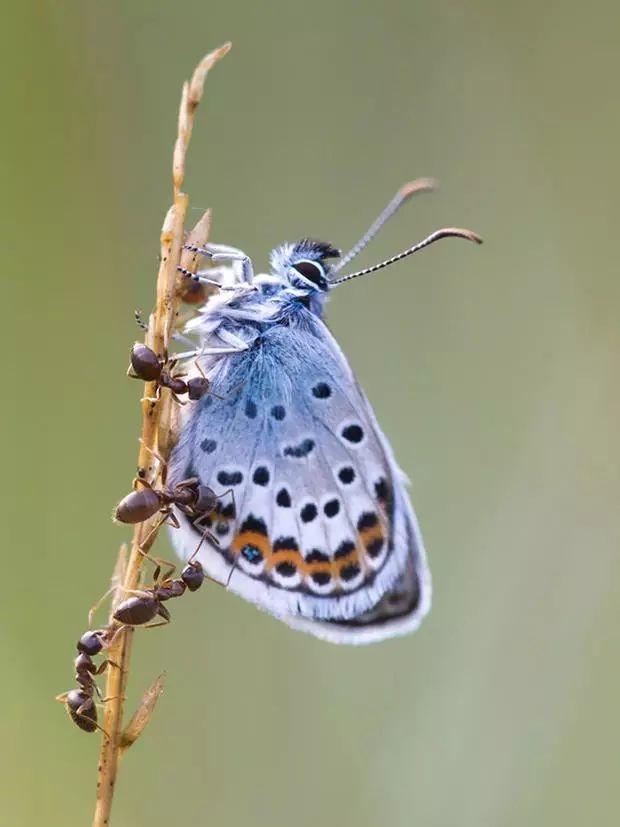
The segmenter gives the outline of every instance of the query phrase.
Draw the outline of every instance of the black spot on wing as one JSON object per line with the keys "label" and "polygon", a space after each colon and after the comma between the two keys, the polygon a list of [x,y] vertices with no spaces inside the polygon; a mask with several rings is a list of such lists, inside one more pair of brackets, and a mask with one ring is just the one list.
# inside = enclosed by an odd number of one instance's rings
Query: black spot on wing
{"label": "black spot on wing", "polygon": [[340,543],[334,554],[334,558],[338,559],[346,556],[355,549],[355,545],[353,542],[345,540]]}
{"label": "black spot on wing", "polygon": [[362,441],[364,434],[362,427],[358,424],[352,424],[344,427],[341,432],[343,438],[347,441],[353,444],[358,444]]}
{"label": "black spot on wing", "polygon": [[357,528],[360,532],[366,529],[374,527],[378,524],[378,519],[377,515],[373,512],[365,512],[359,517],[357,524]]}
{"label": "black spot on wing", "polygon": [[298,544],[295,538],[291,536],[283,536],[276,539],[273,544],[273,553],[281,550],[289,550],[298,551]]}
{"label": "black spot on wing", "polygon": [[333,499],[324,504],[324,509],[323,509],[326,516],[330,518],[334,517],[339,513],[340,509],[340,504],[338,499]]}
{"label": "black spot on wing", "polygon": [[264,466],[260,466],[255,469],[253,476],[253,482],[258,485],[265,486],[269,483],[270,477],[268,469]]}
{"label": "black spot on wing", "polygon": [[382,477],[375,484],[375,493],[378,500],[383,503],[387,502],[389,495],[389,488],[386,479]]}
{"label": "black spot on wing", "polygon": [[303,522],[306,523],[312,522],[317,516],[318,511],[316,505],[313,503],[308,503],[304,505],[300,512],[300,516]]}
{"label": "black spot on wing", "polygon": [[241,526],[240,531],[254,532],[267,537],[267,528],[265,523],[262,519],[258,518],[251,514],[244,520]]}
{"label": "black spot on wing", "polygon": [[332,393],[331,387],[327,383],[323,382],[320,382],[312,388],[312,392],[315,398],[320,399],[325,399],[330,397]]}
{"label": "black spot on wing", "polygon": [[340,481],[344,484],[351,484],[355,479],[355,473],[354,469],[350,466],[345,466],[339,470],[338,475]]}
{"label": "black spot on wing", "polygon": [[285,446],[283,453],[285,456],[297,458],[302,458],[308,456],[313,450],[315,446],[314,440],[307,438],[296,445],[289,445]]}
{"label": "black spot on wing", "polygon": [[366,545],[366,550],[368,554],[371,558],[376,558],[381,553],[384,543],[383,538],[375,538]]}
{"label": "black spot on wing", "polygon": [[305,558],[306,562],[312,563],[315,562],[329,562],[330,560],[329,556],[323,552],[317,549],[313,549]]}
{"label": "black spot on wing", "polygon": [[278,506],[285,508],[291,507],[291,500],[290,495],[286,488],[281,488],[278,492],[276,499]]}
{"label": "black spot on wing", "polygon": [[345,581],[349,581],[355,578],[360,572],[360,567],[355,564],[351,564],[346,566],[341,569],[340,574],[341,579]]}
{"label": "black spot on wing", "polygon": [[224,486],[232,486],[239,485],[243,479],[243,474],[239,471],[228,472],[226,471],[219,471],[217,477],[217,479],[220,484]]}

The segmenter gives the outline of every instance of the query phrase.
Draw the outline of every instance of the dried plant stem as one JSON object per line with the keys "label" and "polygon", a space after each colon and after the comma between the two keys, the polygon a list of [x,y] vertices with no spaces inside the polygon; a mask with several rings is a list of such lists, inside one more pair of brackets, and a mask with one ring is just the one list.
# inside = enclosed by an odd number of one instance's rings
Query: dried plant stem
{"label": "dried plant stem", "polygon": [[[178,315],[180,296],[177,267],[181,263],[188,198],[181,190],[184,178],[187,147],[191,136],[196,109],[201,99],[206,76],[211,67],[229,51],[231,44],[226,44],[205,57],[198,65],[190,82],[184,84],[178,123],[178,133],[173,155],[173,182],[174,202],[166,214],[161,233],[161,256],[157,282],[156,307],[150,318],[145,343],[162,358],[167,357],[170,338]],[[138,727],[130,722],[130,732],[122,733],[124,700],[128,676],[133,630],[125,627],[114,639],[107,656],[116,666],[108,669],[102,743],[98,767],[97,795],[93,827],[106,827],[109,823],[115,785],[121,752],[134,742],[144,727],[161,691],[161,683],[157,682],[146,692]],[[139,473],[154,483],[161,483],[162,466],[154,459],[155,454],[167,460],[175,438],[176,410],[168,389],[157,388],[155,383],[146,383],[142,406],[143,419],[138,464]],[[132,541],[131,552],[124,573],[120,598],[139,585],[144,555],[152,547],[162,521],[157,514],[149,520],[136,526]],[[189,236],[197,244],[206,243],[211,215],[206,212]],[[110,625],[116,623],[110,615]]]}

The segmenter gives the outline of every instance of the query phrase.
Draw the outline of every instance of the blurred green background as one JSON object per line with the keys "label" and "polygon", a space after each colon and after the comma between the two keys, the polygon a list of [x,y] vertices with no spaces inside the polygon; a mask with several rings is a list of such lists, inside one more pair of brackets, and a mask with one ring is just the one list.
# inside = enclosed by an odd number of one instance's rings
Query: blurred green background
{"label": "blurred green background", "polygon": [[187,184],[194,208],[214,207],[213,240],[240,245],[263,267],[272,245],[307,234],[350,245],[402,182],[419,175],[436,175],[442,188],[404,209],[360,261],[371,264],[445,224],[469,226],[485,236],[482,249],[450,240],[389,271],[339,290],[329,308],[329,321],[349,356],[407,473],[427,543],[435,582],[434,609],[417,635],[367,648],[339,648],[296,633],[213,585],[175,606],[173,625],[136,638],[131,701],[159,671],[168,670],[167,688],[147,733],[122,764],[112,827],[169,825],[454,825],[617,825],[620,815],[618,780],[620,640],[618,303],[619,8],[616,2],[326,2],[41,2],[7,8],[3,25],[4,267],[3,531],[1,824],[87,826],[92,814],[98,741],[74,729],[53,696],[72,686],[73,643],[86,626],[86,611],[105,588],[123,531],[109,520],[112,506],[129,487],[137,449],[139,387],[124,376],[135,328],[131,311],[152,306],[160,224],[170,201],[169,169],[180,86],[204,52],[231,38],[234,50],[211,74],[191,145]]}

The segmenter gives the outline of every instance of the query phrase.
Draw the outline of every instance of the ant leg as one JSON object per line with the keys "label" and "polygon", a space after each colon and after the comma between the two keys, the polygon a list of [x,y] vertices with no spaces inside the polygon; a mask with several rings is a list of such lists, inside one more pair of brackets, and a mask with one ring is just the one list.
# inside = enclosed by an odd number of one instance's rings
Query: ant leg
{"label": "ant leg", "polygon": [[[210,527],[206,527],[202,533],[199,543],[194,551],[188,559],[188,563],[192,561],[198,553],[203,543],[207,539],[211,543],[219,548],[220,546],[219,540],[213,534],[210,530]],[[192,522],[192,526],[198,530],[201,531],[203,527],[199,525],[200,520],[204,518],[205,515],[200,515],[197,519]]]}
{"label": "ant leg", "polygon": [[234,490],[233,488],[226,489],[220,496],[223,498],[226,494],[230,494],[231,496],[234,511],[233,518],[236,518],[237,514],[235,495]]}
{"label": "ant leg", "polygon": [[87,716],[83,714],[84,711],[87,707],[87,703],[80,705],[80,707],[75,711],[75,715],[81,718],[86,721],[91,725],[93,725],[105,735],[108,740],[110,740],[110,737],[106,730],[97,723]]}
{"label": "ant leg", "polygon": [[194,362],[194,366],[201,375],[203,379],[207,379],[206,375],[203,370],[197,358]]}
{"label": "ant leg", "polygon": [[[133,629],[133,627],[128,624],[121,624],[114,630],[112,635],[110,639],[106,643],[106,648],[109,648],[113,643],[118,635],[124,631]],[[121,668],[118,664],[111,660],[109,660],[109,663],[116,668]]]}
{"label": "ant leg", "polygon": [[148,553],[143,548],[149,541],[157,532],[160,528],[166,521],[168,516],[169,511],[164,510],[166,509],[161,509],[160,512],[162,516],[158,522],[153,526],[151,530],[148,534],[138,546],[139,552],[148,559],[152,559]]}
{"label": "ant leg", "polygon": [[153,490],[153,487],[151,483],[143,477],[137,475],[132,482],[132,486],[135,488],[139,484],[140,484],[149,489]]}
{"label": "ant leg", "polygon": [[[122,580],[125,574],[125,567],[127,564],[127,547],[124,542],[118,551],[118,555],[112,576],[112,584],[110,587],[88,611],[88,625],[92,626],[95,614],[107,597],[112,594],[116,594],[121,587]],[[145,481],[143,485],[149,485]],[[114,603],[114,599],[111,601]]]}
{"label": "ant leg", "polygon": [[227,590],[230,585],[234,571],[236,570],[239,557],[239,555],[237,555],[234,560],[232,564],[226,581],[225,587]]}
{"label": "ant leg", "polygon": [[178,519],[175,514],[174,514],[171,510],[167,516],[167,520],[168,524],[172,526],[173,528],[178,529],[180,528],[180,524]]}
{"label": "ant leg", "polygon": [[235,394],[246,384],[246,379],[235,386],[225,395],[219,396],[221,395],[216,394],[212,391],[209,391],[209,393],[219,399],[224,400],[230,400],[233,396]]}
{"label": "ant leg", "polygon": [[104,602],[109,595],[115,592],[117,587],[116,585],[112,585],[97,601],[88,611],[88,627],[92,626],[93,620],[95,614]]}
{"label": "ant leg", "polygon": [[202,532],[199,542],[187,561],[188,564],[192,562],[197,555],[206,539],[208,538],[210,542],[219,547],[219,542],[210,531],[209,526],[202,531],[202,526],[198,525],[199,521],[205,517],[202,515],[192,522],[192,526]]}
{"label": "ant leg", "polygon": [[142,438],[138,438],[140,443],[150,455],[158,461],[163,468],[167,468],[167,463],[165,459],[155,450],[146,444]]}
{"label": "ant leg", "polygon": [[151,629],[167,625],[171,622],[168,618],[168,620],[164,620],[159,622],[146,625],[141,628],[146,629]]}
{"label": "ant leg", "polygon": [[140,549],[139,550],[140,555],[149,561],[155,566],[153,576],[154,581],[158,581],[160,570],[165,567],[169,569],[171,574],[176,569],[176,565],[166,559],[158,557],[154,557]]}
{"label": "ant leg", "polygon": [[107,659],[102,662],[92,674],[97,675],[102,674],[107,668],[110,665],[114,666],[118,668],[118,665],[111,660]]}
{"label": "ant leg", "polygon": [[[142,597],[146,596],[151,597],[152,595],[152,590],[148,589],[128,589],[124,591],[126,595],[134,595]],[[135,626],[141,624],[126,624],[128,628],[134,628]]]}
{"label": "ant leg", "polygon": [[161,579],[163,582],[169,579],[176,569],[176,565],[172,564],[167,561],[160,558],[155,558],[159,560],[159,562],[153,574],[154,584],[157,584],[160,579],[161,571],[164,566],[162,564],[166,566],[164,575]]}

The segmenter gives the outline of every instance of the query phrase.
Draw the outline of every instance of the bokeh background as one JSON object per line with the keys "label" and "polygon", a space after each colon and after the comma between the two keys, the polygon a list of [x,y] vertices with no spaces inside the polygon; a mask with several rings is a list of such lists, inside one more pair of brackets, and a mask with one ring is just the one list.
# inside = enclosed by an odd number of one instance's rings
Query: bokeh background
{"label": "bokeh background", "polygon": [[241,246],[263,267],[272,245],[310,233],[344,246],[354,241],[401,182],[419,175],[436,175],[442,189],[405,208],[362,258],[370,264],[446,224],[469,226],[486,237],[482,249],[450,240],[386,272],[336,292],[328,316],[408,474],[430,554],[435,586],[434,609],[417,635],[367,648],[338,648],[294,632],[212,585],[175,606],[172,626],[137,636],[130,700],[164,668],[168,686],[147,733],[122,764],[113,827],[170,825],[453,825],[617,825],[619,818],[619,460],[618,189],[620,126],[618,91],[618,3],[392,0],[373,2],[63,2],[41,1],[7,8],[3,24],[3,397],[3,533],[1,823],[21,827],[90,824],[98,743],[72,727],[53,695],[71,687],[74,641],[86,626],[86,611],[105,588],[120,540],[129,535],[110,521],[111,508],[131,483],[137,446],[139,386],[124,379],[128,350],[136,335],[131,311],[151,308],[161,220],[170,200],[169,168],[180,86],[202,54],[230,38],[234,50],[211,74],[191,145],[187,183],[194,208],[214,207],[213,239]]}

